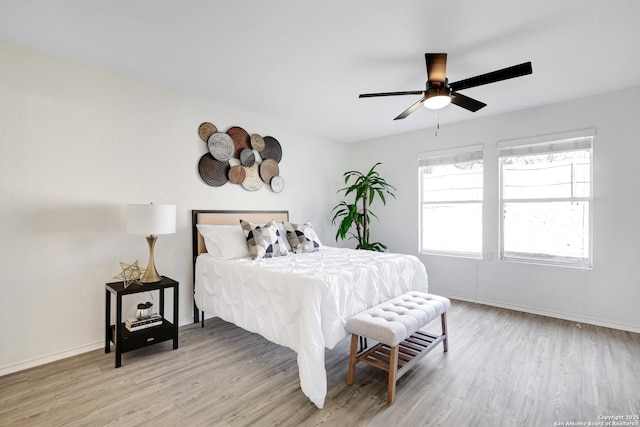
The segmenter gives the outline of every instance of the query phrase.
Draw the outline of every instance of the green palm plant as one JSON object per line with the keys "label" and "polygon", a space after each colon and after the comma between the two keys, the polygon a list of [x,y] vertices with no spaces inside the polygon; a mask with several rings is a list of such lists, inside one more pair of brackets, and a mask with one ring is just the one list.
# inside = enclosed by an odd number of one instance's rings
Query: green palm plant
{"label": "green palm plant", "polygon": [[356,248],[377,251],[386,251],[387,247],[379,242],[370,242],[370,224],[372,216],[378,219],[374,212],[369,209],[377,194],[384,206],[386,203],[385,194],[395,197],[393,190],[397,189],[385,181],[375,169],[381,163],[377,162],[366,175],[356,171],[348,171],[343,174],[345,183],[348,184],[351,179],[355,179],[352,185],[339,189],[337,193],[344,192],[345,197],[352,193],[355,198],[353,203],[341,202],[333,208],[334,215],[332,221],[333,225],[339,220],[339,224],[335,240],[348,238],[357,240],[358,244]]}

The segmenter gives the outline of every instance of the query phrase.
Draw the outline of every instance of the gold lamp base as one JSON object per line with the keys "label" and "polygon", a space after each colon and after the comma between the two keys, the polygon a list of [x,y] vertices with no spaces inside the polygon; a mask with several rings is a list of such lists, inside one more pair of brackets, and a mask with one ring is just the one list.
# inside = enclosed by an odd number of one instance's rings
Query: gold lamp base
{"label": "gold lamp base", "polygon": [[150,253],[149,258],[148,265],[143,275],[140,280],[143,283],[155,283],[161,281],[162,277],[158,273],[155,267],[154,260],[154,246],[157,238],[158,237],[154,235],[150,235],[146,237],[148,244]]}

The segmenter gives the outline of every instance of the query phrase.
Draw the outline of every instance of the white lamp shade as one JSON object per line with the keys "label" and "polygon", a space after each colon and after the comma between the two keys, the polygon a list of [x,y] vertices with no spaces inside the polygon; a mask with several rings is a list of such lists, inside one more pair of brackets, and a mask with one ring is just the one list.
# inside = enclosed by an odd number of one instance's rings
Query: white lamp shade
{"label": "white lamp shade", "polygon": [[128,234],[152,235],[167,234],[171,234],[176,232],[176,205],[146,204],[129,204],[127,207],[127,226],[126,230]]}

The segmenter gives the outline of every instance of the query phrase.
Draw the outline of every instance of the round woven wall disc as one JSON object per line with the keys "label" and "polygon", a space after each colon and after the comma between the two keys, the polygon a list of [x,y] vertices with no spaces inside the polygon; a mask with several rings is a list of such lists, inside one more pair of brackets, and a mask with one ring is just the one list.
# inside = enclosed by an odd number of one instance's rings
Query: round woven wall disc
{"label": "round woven wall disc", "polygon": [[211,123],[207,122],[205,122],[200,125],[198,130],[200,138],[205,142],[208,142],[208,140],[210,136],[218,131],[216,127],[216,126]]}
{"label": "round woven wall disc", "polygon": [[239,127],[232,127],[227,130],[227,134],[231,137],[235,145],[235,152],[233,157],[240,158],[240,154],[243,149],[250,148],[250,138],[247,132],[243,128]]}
{"label": "round woven wall disc", "polygon": [[282,151],[281,146],[279,142],[276,138],[269,136],[264,136],[265,147],[260,154],[263,159],[268,159],[266,158],[272,159],[278,163],[281,161],[282,155]]}
{"label": "round woven wall disc", "polygon": [[284,187],[284,181],[282,177],[280,176],[274,176],[271,180],[270,184],[272,191],[278,193],[282,191]]}
{"label": "round woven wall disc", "polygon": [[230,167],[228,175],[229,181],[235,184],[241,184],[244,180],[246,175],[245,170],[241,165],[237,165]]}
{"label": "round woven wall disc", "polygon": [[259,176],[258,167],[255,163],[252,167],[243,167],[246,175],[244,180],[241,185],[246,189],[252,191],[258,190],[262,187],[263,183]]}
{"label": "round woven wall disc", "polygon": [[216,160],[209,152],[201,157],[198,167],[200,175],[205,183],[211,186],[218,187],[223,185],[228,181],[227,176],[229,168],[228,162],[227,163]]}
{"label": "round woven wall disc", "polygon": [[252,134],[251,137],[251,147],[259,152],[263,150],[265,146],[265,144],[264,140],[261,135],[256,134]]}
{"label": "round woven wall disc", "polygon": [[249,167],[254,165],[255,161],[255,157],[253,152],[251,149],[247,148],[248,149],[243,149],[240,154],[240,160],[242,165],[245,166]]}
{"label": "round woven wall disc", "polygon": [[229,160],[233,155],[235,151],[235,146],[233,140],[225,133],[216,132],[209,137],[208,142],[209,151],[214,158],[220,161],[225,162]]}
{"label": "round woven wall disc", "polygon": [[259,168],[260,174],[261,179],[266,183],[270,183],[273,177],[279,175],[279,167],[277,163],[272,159],[266,159],[261,163]]}

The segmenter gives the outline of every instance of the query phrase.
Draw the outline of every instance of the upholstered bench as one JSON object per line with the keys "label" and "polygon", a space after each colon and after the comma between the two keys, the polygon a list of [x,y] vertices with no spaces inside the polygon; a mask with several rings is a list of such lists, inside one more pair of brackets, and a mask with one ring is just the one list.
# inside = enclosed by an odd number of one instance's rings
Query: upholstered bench
{"label": "upholstered bench", "polygon": [[[450,307],[450,299],[422,292],[409,292],[359,313],[347,321],[346,330],[352,334],[347,383],[353,385],[355,374],[355,367],[358,362],[363,362],[388,372],[388,403],[393,404],[395,396],[396,381],[438,344],[443,341],[444,352],[448,351],[446,313]],[[443,334],[437,335],[418,330],[440,315]],[[358,337],[364,337],[379,341],[376,346],[357,352]]]}

